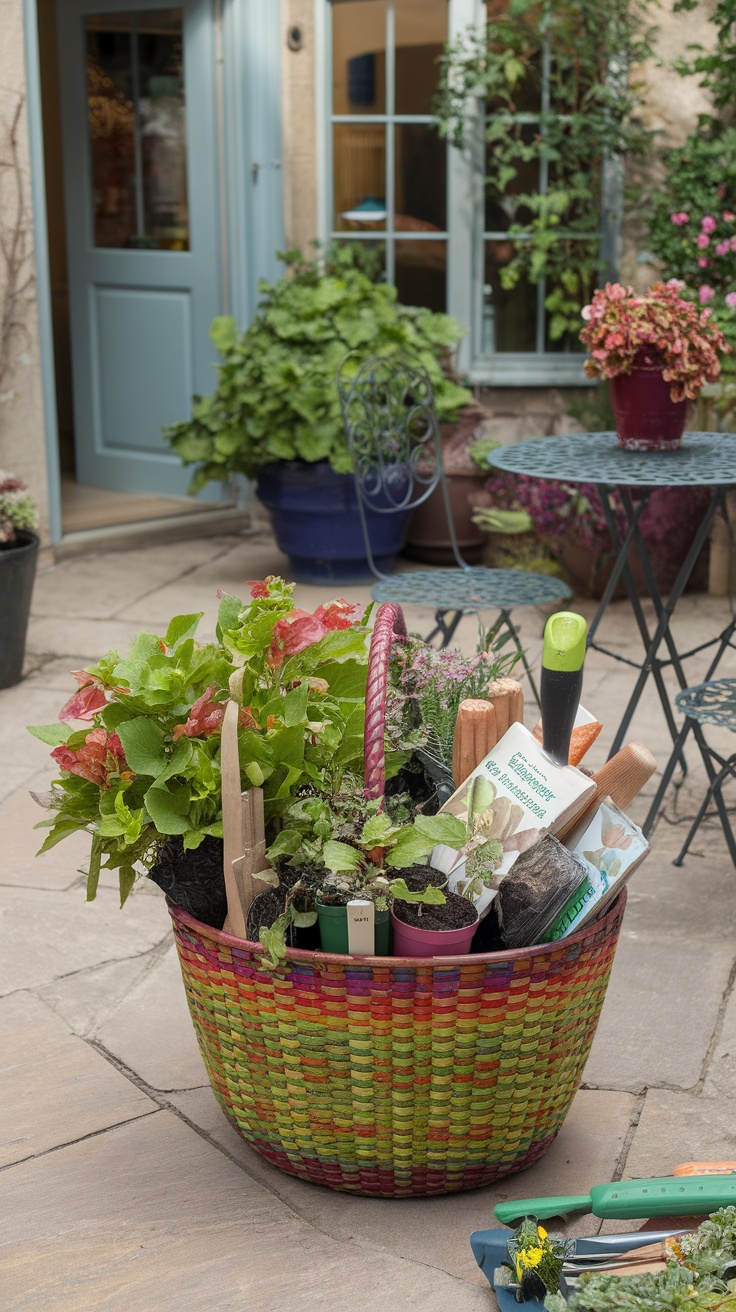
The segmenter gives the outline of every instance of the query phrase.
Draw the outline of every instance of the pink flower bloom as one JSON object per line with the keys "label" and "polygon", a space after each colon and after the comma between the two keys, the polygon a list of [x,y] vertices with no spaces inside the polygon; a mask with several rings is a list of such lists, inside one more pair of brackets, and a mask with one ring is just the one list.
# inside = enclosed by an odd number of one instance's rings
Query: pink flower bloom
{"label": "pink flower bloom", "polygon": [[269,595],[269,589],[270,577],[262,581],[249,580],[247,585],[250,589],[252,599],[266,599]]}
{"label": "pink flower bloom", "polygon": [[108,733],[104,728],[95,728],[88,733],[84,743],[80,748],[73,750],[63,744],[52,751],[51,756],[64,771],[77,775],[103,788],[109,787],[109,774],[120,774],[127,770],[127,765],[119,736],[115,733]]}
{"label": "pink flower bloom", "polygon": [[716,220],[712,216],[708,215],[702,218],[701,225],[702,232],[709,234],[715,230],[716,226]]}
{"label": "pink flower bloom", "polygon": [[320,640],[328,630],[326,624],[316,616],[296,607],[291,613],[278,621],[274,627],[272,641],[268,659],[272,667],[280,665],[285,657],[299,653]]}
{"label": "pink flower bloom", "polygon": [[732,212],[727,210],[722,213],[722,217],[724,221],[728,222],[732,222],[736,220],[736,214]]}
{"label": "pink flower bloom", "polygon": [[685,212],[677,212],[670,215],[672,223],[677,226],[683,226],[689,222],[689,215]]}
{"label": "pink flower bloom", "polygon": [[200,698],[193,704],[186,723],[174,726],[173,738],[176,742],[180,736],[195,737],[205,736],[216,732],[221,726],[225,710],[225,703],[212,700],[215,689],[214,685],[207,688]]}
{"label": "pink flower bloom", "polygon": [[697,238],[697,244],[698,248],[703,249],[709,247],[710,243],[710,238],[705,232],[701,232]]}
{"label": "pink flower bloom", "polygon": [[683,290],[685,287],[685,281],[676,278],[672,278],[667,281],[666,286],[667,288],[679,291]]}
{"label": "pink flower bloom", "polygon": [[698,260],[698,264],[700,268],[707,268],[709,263],[708,259],[704,257],[700,257]]}
{"label": "pink flower bloom", "polygon": [[338,599],[326,606],[321,605],[317,607],[313,616],[322,623],[328,630],[344,630],[349,628],[359,619],[361,607],[350,603],[343,599]]}
{"label": "pink flower bloom", "polygon": [[732,251],[736,251],[736,236],[731,237],[731,249]]}
{"label": "pink flower bloom", "polygon": [[736,309],[736,291],[726,293],[725,299],[726,305],[731,309]]}
{"label": "pink flower bloom", "polygon": [[713,288],[706,284],[702,284],[698,290],[698,296],[701,304],[705,304],[714,298],[716,293]]}
{"label": "pink flower bloom", "polygon": [[728,253],[730,249],[730,241],[726,239],[716,245],[716,252],[720,257]]}
{"label": "pink flower bloom", "polygon": [[128,690],[120,687],[107,688],[98,676],[82,671],[71,671],[71,676],[77,680],[79,689],[65,704],[59,713],[58,719],[63,722],[80,721],[91,721],[96,713],[102,709],[112,698],[114,692],[127,694]]}
{"label": "pink flower bloom", "polygon": [[582,308],[581,312],[581,316],[584,320],[589,321],[591,317],[592,309],[591,305],[587,305]]}

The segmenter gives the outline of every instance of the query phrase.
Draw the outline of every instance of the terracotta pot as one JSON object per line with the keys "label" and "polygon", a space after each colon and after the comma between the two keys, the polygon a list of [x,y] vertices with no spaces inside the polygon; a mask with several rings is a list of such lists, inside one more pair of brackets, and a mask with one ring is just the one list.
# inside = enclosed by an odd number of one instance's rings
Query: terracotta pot
{"label": "terracotta pot", "polygon": [[[410,558],[434,565],[455,565],[441,487],[438,486],[427,500],[413,511],[403,553]],[[480,563],[488,535],[471,521],[476,506],[490,503],[490,498],[484,489],[488,476],[487,472],[478,471],[473,475],[447,475],[447,484],[453,520],[460,553],[471,564]]]}
{"label": "terracotta pot", "polygon": [[641,362],[628,374],[621,374],[609,380],[609,392],[615,417],[618,443],[622,449],[634,451],[674,451],[680,448],[687,412],[687,401],[672,401],[670,394],[670,383],[664,379],[661,369],[654,364]]}

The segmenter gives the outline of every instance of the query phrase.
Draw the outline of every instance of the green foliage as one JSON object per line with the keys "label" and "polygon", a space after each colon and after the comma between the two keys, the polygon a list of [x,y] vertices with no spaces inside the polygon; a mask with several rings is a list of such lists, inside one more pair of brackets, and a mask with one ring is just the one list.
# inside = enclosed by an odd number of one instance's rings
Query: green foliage
{"label": "green foliage", "polygon": [[329,461],[338,474],[351,470],[337,388],[337,370],[347,353],[355,350],[355,368],[373,355],[410,354],[422,363],[433,383],[439,419],[452,419],[472,395],[450,377],[450,354],[463,333],[455,321],[448,316],[398,304],[396,288],[373,280],[354,244],[340,243],[309,260],[296,250],[281,256],[288,269],[285,276],[275,284],[260,283],[261,302],[252,324],[241,334],[232,318],[219,318],[212,324],[211,337],[221,356],[216,390],[206,397],[195,397],[191,419],[164,429],[165,437],[184,464],[195,467],[190,491],[195,492],[211,480],[225,480],[233,472],[253,478],[264,465],[279,460]]}
{"label": "green foliage", "polygon": [[37,516],[35,503],[29,494],[25,483],[16,477],[0,469],[0,547],[11,543],[15,540],[17,532],[36,528]]}
{"label": "green foliage", "polygon": [[632,1276],[622,1276],[612,1273],[583,1274],[579,1279],[574,1292],[567,1301],[559,1294],[548,1295],[544,1305],[548,1312],[736,1312],[736,1290],[729,1289],[724,1283],[709,1276],[695,1281],[692,1273],[671,1264],[666,1271],[658,1274],[650,1273]]}
{"label": "green foliage", "polygon": [[[492,226],[511,232],[514,252],[499,272],[504,289],[546,279],[550,337],[574,350],[581,306],[588,300],[602,267],[599,236],[605,207],[610,209],[613,197],[605,195],[605,159],[643,153],[650,139],[639,116],[643,87],[633,70],[652,54],[649,15],[656,0],[553,0],[519,0],[496,9],[485,29],[471,29],[446,47],[438,109],[441,133],[463,148],[474,150],[479,97],[483,103],[488,196],[498,215]],[[550,104],[542,104],[541,85],[544,65],[549,68]],[[546,190],[539,187],[540,167],[548,174]]]}
{"label": "green foliage", "polygon": [[[112,651],[87,673],[98,704],[90,723],[79,729],[66,724],[35,727],[30,731],[54,748],[52,755],[62,772],[52,785],[52,814],[43,852],[74,831],[85,830],[93,834],[93,853],[88,882],[88,898],[94,897],[101,868],[119,870],[122,901],[130,890],[138,870],[152,868],[168,835],[182,835],[184,848],[196,848],[206,836],[222,837],[220,731],[225,701],[231,696],[240,704],[239,751],[242,787],[262,783],[267,829],[273,835],[279,819],[306,786],[329,795],[339,781],[363,769],[363,723],[369,632],[362,622],[331,630],[316,616],[293,615],[292,585],[271,579],[252,588],[256,595],[246,604],[225,594],[221,599],[216,642],[198,643],[194,637],[199,616],[180,616],[170,623],[166,641],[150,633],[139,633],[125,658]],[[334,693],[329,685],[332,672],[339,674]],[[329,621],[331,607],[317,608]],[[284,633],[289,635],[290,650],[284,650]]]}

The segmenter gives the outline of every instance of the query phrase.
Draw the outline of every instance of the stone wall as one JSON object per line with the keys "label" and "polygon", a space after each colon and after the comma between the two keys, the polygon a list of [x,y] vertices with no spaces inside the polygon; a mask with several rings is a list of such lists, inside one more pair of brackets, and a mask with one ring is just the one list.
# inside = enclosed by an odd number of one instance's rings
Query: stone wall
{"label": "stone wall", "polygon": [[[32,215],[27,124],[25,109],[25,60],[22,0],[0,0],[0,225],[0,318],[11,317],[15,326],[0,344],[0,370],[5,374],[0,389],[0,466],[26,480],[39,508],[39,528],[43,541],[48,541],[48,488],[37,313],[33,286],[34,272]],[[15,147],[10,139],[15,123]]]}

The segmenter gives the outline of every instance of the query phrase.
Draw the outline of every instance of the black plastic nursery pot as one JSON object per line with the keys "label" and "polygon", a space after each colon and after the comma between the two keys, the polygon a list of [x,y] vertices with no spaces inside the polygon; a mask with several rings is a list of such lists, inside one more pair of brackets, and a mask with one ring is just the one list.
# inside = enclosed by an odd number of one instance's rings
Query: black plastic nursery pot
{"label": "black plastic nursery pot", "polygon": [[38,536],[30,531],[19,531],[13,544],[0,546],[0,689],[10,687],[18,683],[22,676],[27,631],[39,545]]}
{"label": "black plastic nursery pot", "polygon": [[[368,566],[353,475],[335,473],[328,462],[279,461],[264,466],[259,473],[257,484],[259,499],[269,511],[278,546],[290,559],[291,575],[298,583],[345,583],[370,581],[373,577]],[[373,555],[379,570],[389,571],[396,555],[403,547],[410,512],[379,513],[367,510],[366,514]]]}

